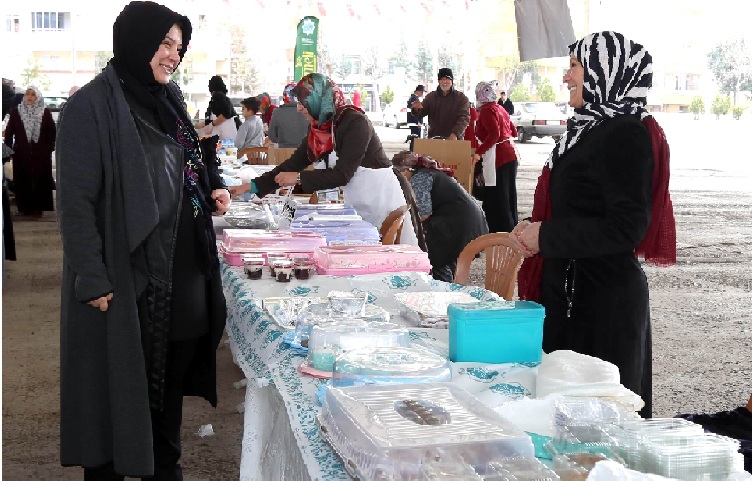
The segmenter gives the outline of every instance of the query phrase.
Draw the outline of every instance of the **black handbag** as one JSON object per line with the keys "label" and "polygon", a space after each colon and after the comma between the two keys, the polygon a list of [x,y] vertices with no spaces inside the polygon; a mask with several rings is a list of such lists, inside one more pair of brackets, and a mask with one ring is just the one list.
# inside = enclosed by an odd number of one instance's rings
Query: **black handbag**
{"label": "black handbag", "polygon": [[475,198],[481,201],[484,201],[485,184],[484,180],[483,171],[483,163],[481,159],[475,163],[473,174],[472,194]]}

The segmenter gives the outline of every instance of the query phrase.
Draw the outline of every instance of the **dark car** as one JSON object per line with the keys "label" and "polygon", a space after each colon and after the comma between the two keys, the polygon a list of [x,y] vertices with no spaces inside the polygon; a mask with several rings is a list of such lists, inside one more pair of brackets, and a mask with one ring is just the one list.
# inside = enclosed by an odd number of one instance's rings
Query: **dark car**
{"label": "dark car", "polygon": [[531,139],[531,137],[551,137],[557,142],[566,131],[566,124],[567,116],[552,102],[514,102],[514,113],[510,116],[518,131],[518,141],[524,143]]}
{"label": "dark car", "polygon": [[46,96],[44,99],[46,107],[50,110],[53,120],[57,121],[60,111],[65,103],[67,102],[68,98],[67,96]]}

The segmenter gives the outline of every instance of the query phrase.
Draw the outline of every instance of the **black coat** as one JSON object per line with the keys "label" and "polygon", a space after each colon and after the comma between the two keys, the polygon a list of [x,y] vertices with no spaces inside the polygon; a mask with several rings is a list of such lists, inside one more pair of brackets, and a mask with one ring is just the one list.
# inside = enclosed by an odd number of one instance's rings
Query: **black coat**
{"label": "black coat", "polygon": [[[145,308],[164,309],[166,302],[157,305],[146,298],[153,294],[153,268],[147,252],[150,243],[163,233],[160,229],[166,208],[178,214],[182,179],[175,180],[173,191],[167,192],[155,182],[154,170],[163,167],[149,162],[131,109],[124,96],[120,80],[111,65],[69,100],[61,113],[56,154],[58,183],[57,204],[64,256],[61,302],[61,460],[62,465],[96,466],[112,461],[116,472],[135,477],[152,475],[153,469],[152,429],[145,352],[156,347],[145,336],[141,324]],[[213,319],[209,335],[203,337],[197,362],[184,386],[184,394],[202,396],[216,405],[215,350],[224,325],[224,301],[218,310],[223,319]],[[107,312],[101,312],[85,303],[109,292],[114,296]],[[214,298],[223,301],[219,273],[216,269],[208,287]],[[183,153],[164,136],[162,151],[166,157]],[[180,96],[177,87],[171,84],[171,95]],[[173,246],[165,245],[165,252],[169,254]],[[165,206],[167,198],[173,205]]]}
{"label": "black coat", "polygon": [[433,268],[440,268],[447,265],[456,260],[463,249],[468,243],[480,236],[488,233],[488,229],[484,214],[478,204],[460,185],[455,179],[440,171],[433,169],[423,169],[419,171],[429,173],[433,179],[431,191],[432,214],[423,223],[426,239],[428,255]]}
{"label": "black coat", "polygon": [[651,191],[653,164],[651,139],[644,125],[636,117],[624,115],[605,121],[591,131],[554,164],[551,174],[550,189],[552,220],[542,222],[539,238],[541,252],[544,257],[542,281],[542,302],[546,310],[543,346],[544,352],[566,349],[600,358],[619,366],[622,384],[642,397],[646,405],[642,415],[651,414],[651,341],[648,288],[645,275],[633,251],[646,234],[651,218]]}

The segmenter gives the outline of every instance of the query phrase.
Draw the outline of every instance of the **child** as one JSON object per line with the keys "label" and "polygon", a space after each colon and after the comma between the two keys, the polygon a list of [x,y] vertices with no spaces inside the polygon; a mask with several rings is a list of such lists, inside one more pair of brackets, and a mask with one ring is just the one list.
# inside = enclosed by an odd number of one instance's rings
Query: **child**
{"label": "child", "polygon": [[262,147],[264,138],[263,124],[261,118],[256,115],[260,106],[260,101],[254,97],[248,97],[241,102],[242,108],[242,113],[245,118],[245,122],[239,127],[234,143],[235,147],[239,150],[252,147]]}

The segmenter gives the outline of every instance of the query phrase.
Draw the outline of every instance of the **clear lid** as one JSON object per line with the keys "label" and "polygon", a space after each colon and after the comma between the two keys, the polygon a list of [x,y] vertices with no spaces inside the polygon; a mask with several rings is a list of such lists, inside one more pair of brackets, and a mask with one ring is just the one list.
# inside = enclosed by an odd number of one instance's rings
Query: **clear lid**
{"label": "clear lid", "polygon": [[446,358],[423,350],[401,347],[370,347],[350,350],[337,357],[333,369],[333,386],[347,386],[361,384],[399,382],[403,383],[424,382],[447,382],[451,380],[451,364]]}

